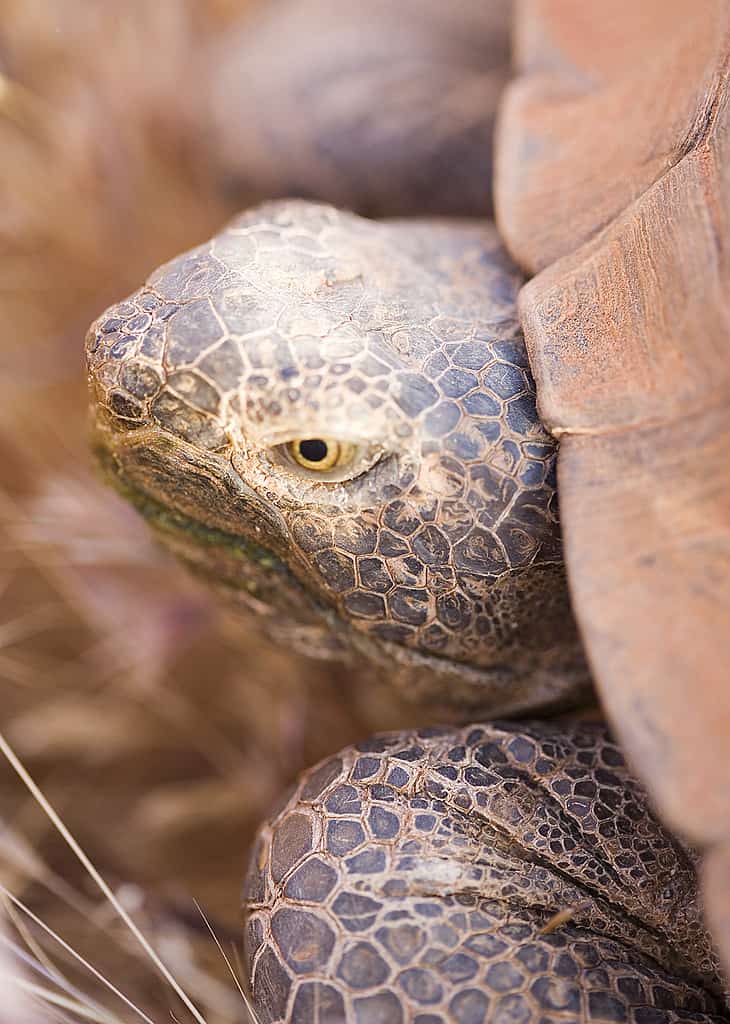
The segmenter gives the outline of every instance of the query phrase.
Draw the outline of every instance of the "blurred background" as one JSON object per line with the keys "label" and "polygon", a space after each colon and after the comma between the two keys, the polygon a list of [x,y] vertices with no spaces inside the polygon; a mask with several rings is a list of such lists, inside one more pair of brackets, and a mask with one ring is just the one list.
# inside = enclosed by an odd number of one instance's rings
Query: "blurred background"
{"label": "blurred background", "polygon": [[[240,932],[239,890],[252,833],[301,768],[378,728],[417,724],[418,716],[387,697],[387,680],[357,689],[347,667],[312,662],[274,649],[159,551],[134,513],[97,480],[87,452],[87,403],[81,345],[87,325],[105,306],[133,290],[156,265],[211,235],[238,209],[263,197],[281,194],[318,195],[369,213],[488,213],[492,117],[508,63],[508,4],[459,2],[446,13],[435,4],[404,4],[393,32],[387,4],[268,3],[264,0],[125,0],[0,0],[0,728],[69,827],[211,1023],[246,1020],[245,1011],[193,901],[198,900],[227,951]],[[191,1020],[157,976],[10,767],[0,763],[0,881],[156,1020]],[[116,1010],[110,1018],[87,1006],[91,1019],[130,1021],[132,1015],[16,911],[6,922],[6,944],[0,947],[0,991],[4,969],[59,994],[63,988],[21,966],[21,953],[45,964],[48,954],[71,984]],[[82,1020],[67,991],[65,1007],[29,996],[27,1021]],[[485,166],[483,188],[469,192],[469,161]],[[0,1019],[21,1024],[20,1006],[10,1010],[0,994]],[[363,173],[363,153],[377,156]],[[313,124],[325,110],[326,127]]]}

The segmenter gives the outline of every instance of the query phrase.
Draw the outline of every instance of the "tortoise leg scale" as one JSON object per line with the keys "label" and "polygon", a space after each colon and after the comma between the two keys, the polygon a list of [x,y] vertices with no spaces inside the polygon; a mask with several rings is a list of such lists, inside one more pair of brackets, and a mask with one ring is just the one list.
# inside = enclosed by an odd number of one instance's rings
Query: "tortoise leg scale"
{"label": "tortoise leg scale", "polygon": [[694,857],[660,826],[614,744],[599,725],[483,724],[385,735],[346,750],[303,775],[292,797],[258,836],[244,889],[248,914],[246,953],[255,1006],[262,1022],[388,1024],[550,1024],[567,1021],[609,1021],[648,1024],[675,1021],[721,1021],[730,1019],[697,896]]}

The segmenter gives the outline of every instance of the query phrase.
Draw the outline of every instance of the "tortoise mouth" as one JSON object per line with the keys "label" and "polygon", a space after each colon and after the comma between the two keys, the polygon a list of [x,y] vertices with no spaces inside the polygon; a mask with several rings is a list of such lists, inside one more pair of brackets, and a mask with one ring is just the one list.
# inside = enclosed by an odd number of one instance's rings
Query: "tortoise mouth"
{"label": "tortoise mouth", "polygon": [[[305,609],[320,615],[323,610],[312,594],[302,585],[286,561],[270,547],[245,535],[207,524],[197,517],[159,500],[134,481],[117,462],[113,451],[97,437],[91,447],[105,481],[140,514],[161,541],[198,575],[225,589],[245,592],[262,606],[269,603],[272,610],[284,604],[283,612],[297,611],[300,619]],[[274,599],[289,598],[283,602]]]}
{"label": "tortoise mouth", "polygon": [[[121,469],[108,447],[102,441],[94,444],[94,453],[107,482],[138,511],[161,541],[197,576],[256,615],[274,642],[280,645],[283,632],[294,650],[310,658],[349,661],[355,656],[377,673],[386,672],[407,702],[422,702],[448,714],[450,708],[472,709],[491,714],[523,714],[535,711],[535,676],[502,662],[487,666],[473,664],[369,634],[361,630],[334,605],[323,600],[300,580],[287,561],[265,545],[244,535],[210,525],[151,496]],[[550,669],[539,682],[542,708],[556,710],[585,703],[591,691],[588,675],[584,687],[566,694],[565,687]]]}

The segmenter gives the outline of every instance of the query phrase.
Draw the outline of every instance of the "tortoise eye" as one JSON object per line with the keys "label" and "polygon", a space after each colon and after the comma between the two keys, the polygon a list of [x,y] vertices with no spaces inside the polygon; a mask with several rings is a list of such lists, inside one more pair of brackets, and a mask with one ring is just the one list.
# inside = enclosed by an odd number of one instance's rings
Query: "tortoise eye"
{"label": "tortoise eye", "polygon": [[356,452],[356,446],[350,443],[324,438],[308,438],[304,439],[296,439],[287,443],[286,448],[292,459],[300,466],[308,470],[316,472],[327,472],[334,469],[347,467],[353,460]]}
{"label": "tortoise eye", "polygon": [[311,436],[288,440],[270,447],[269,452],[274,461],[302,479],[319,484],[343,484],[356,478],[372,469],[387,453],[378,443],[341,440],[324,436]]}

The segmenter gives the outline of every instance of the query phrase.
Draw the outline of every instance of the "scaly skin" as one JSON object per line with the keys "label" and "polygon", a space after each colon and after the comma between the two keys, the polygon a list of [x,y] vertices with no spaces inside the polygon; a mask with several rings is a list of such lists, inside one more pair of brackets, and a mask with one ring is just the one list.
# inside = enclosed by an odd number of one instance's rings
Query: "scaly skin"
{"label": "scaly skin", "polygon": [[[246,213],[212,241],[162,267],[132,298],[110,310],[91,328],[87,344],[97,416],[97,441],[115,478],[159,520],[155,509],[171,510],[189,520],[165,534],[188,559],[253,599],[248,603],[268,615],[279,643],[289,624],[308,629],[309,646],[361,651],[393,671],[394,679],[410,694],[502,714],[585,698],[588,680],[564,579],[554,483],[555,447],[536,416],[533,387],[514,308],[519,279],[491,228],[465,223],[373,222],[320,205],[284,201]],[[365,454],[339,483],[284,463],[278,451],[286,440],[321,436],[356,442]],[[218,531],[220,542],[200,556],[199,527]],[[242,561],[240,544],[259,553]]]}
{"label": "scaly skin", "polygon": [[[95,446],[110,476],[178,554],[263,616],[280,643],[295,637],[310,650],[366,661],[415,698],[490,714],[553,708],[585,699],[588,681],[563,572],[553,473],[556,448],[541,426],[514,305],[520,280],[488,225],[463,222],[371,222],[323,205],[285,201],[247,212],[210,242],[160,268],[133,297],[107,311],[88,332],[87,353],[95,411]],[[449,1022],[595,1020],[660,1021],[725,1019],[717,968],[699,919],[692,861],[650,816],[640,792],[602,732],[538,727],[520,734],[481,725],[449,737],[378,740],[368,756],[345,752],[332,768],[314,770],[263,837],[247,885],[253,914],[247,947],[257,1005],[263,1021]],[[354,445],[352,462],[328,475],[296,465],[287,454],[287,442],[322,437]],[[549,935],[539,932],[553,913],[577,905],[574,918]],[[433,828],[420,828],[419,813],[437,815]]]}
{"label": "scaly skin", "polygon": [[[674,1021],[719,1021],[729,1019],[717,968],[698,906],[693,860],[657,823],[617,749],[600,727],[515,726],[501,724],[382,736],[327,761],[306,775],[287,804],[261,834],[246,883],[250,912],[246,946],[254,999],[262,1021],[450,1024],[618,1021],[645,1024]],[[568,921],[550,923],[562,908]]]}

